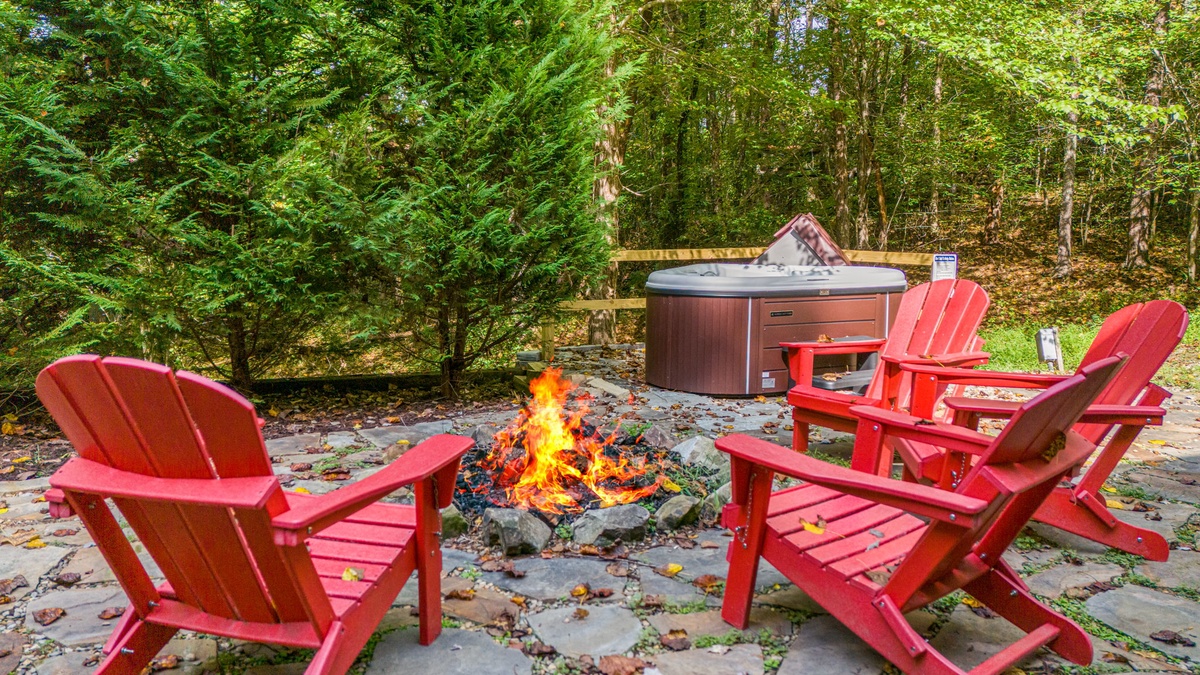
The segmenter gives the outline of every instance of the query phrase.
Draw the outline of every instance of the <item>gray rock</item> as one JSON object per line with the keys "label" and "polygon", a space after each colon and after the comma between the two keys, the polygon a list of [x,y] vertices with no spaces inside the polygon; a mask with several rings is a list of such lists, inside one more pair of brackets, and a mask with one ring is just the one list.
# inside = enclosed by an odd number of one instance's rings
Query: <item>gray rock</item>
{"label": "gray rock", "polygon": [[1109,564],[1086,563],[1082,565],[1065,564],[1057,566],[1034,575],[1025,580],[1031,591],[1037,595],[1054,598],[1064,593],[1069,589],[1082,587],[1099,582],[1107,582],[1124,573],[1124,569],[1117,565]]}
{"label": "gray rock", "polygon": [[[659,633],[664,635],[674,630],[684,630],[691,639],[702,636],[716,636],[723,635],[734,629],[730,624],[726,623],[717,609],[703,612],[684,614],[664,613],[650,616],[648,620],[653,628]],[[787,616],[776,610],[760,607],[751,609],[749,624],[745,632],[756,636],[763,629],[776,636],[787,636],[793,633],[793,625]]]}
{"label": "gray rock", "polygon": [[[673,546],[662,546],[649,549],[631,556],[635,560],[654,567],[675,563],[683,566],[683,570],[677,575],[680,579],[690,581],[702,575],[709,574],[724,578],[728,576],[729,564],[725,558],[729,538],[723,537],[720,531],[709,531],[701,535],[699,539],[707,539],[718,543],[718,548],[702,548],[684,549]],[[760,560],[756,581],[756,587],[760,588],[791,583],[780,572],[764,560]]]}
{"label": "gray rock", "polygon": [[467,435],[472,438],[478,445],[492,445],[495,434],[499,431],[497,427],[489,424],[483,424],[473,427]]}
{"label": "gray rock", "polygon": [[[1172,503],[1168,502],[1158,502],[1151,505],[1156,511],[1150,512],[1140,512],[1129,510],[1111,510],[1112,514],[1118,519],[1136,527],[1148,529],[1161,535],[1169,542],[1180,540],[1175,530],[1187,523],[1190,516],[1200,514],[1200,510],[1190,505]],[[1158,516],[1160,520],[1152,520],[1150,516]]]}
{"label": "gray rock", "polygon": [[[965,670],[973,668],[1026,635],[1023,631],[1002,618],[983,618],[964,605],[959,605],[954,609],[948,622],[929,643],[956,665]],[[1053,672],[1056,665],[1064,663],[1061,658],[1042,648],[1029,657],[1013,665],[1029,670],[1032,664],[1048,665],[1044,672]]]}
{"label": "gray rock", "polygon": [[686,495],[676,495],[661,505],[655,512],[655,520],[656,528],[661,531],[672,530],[696,522],[700,514],[701,499]]}
{"label": "gray rock", "polygon": [[618,606],[587,606],[587,618],[576,618],[576,608],[571,606],[548,610],[528,616],[528,623],[541,642],[554,646],[561,654],[575,658],[585,655],[590,655],[597,660],[605,655],[622,654],[630,650],[638,641],[642,627],[641,623],[631,610]]}
{"label": "gray rock", "polygon": [[1109,550],[1107,546],[1099,543],[1040,522],[1030,522],[1028,527],[1041,537],[1064,549],[1072,550],[1083,555],[1100,555]]}
{"label": "gray rock", "polygon": [[452,504],[441,511],[442,527],[442,539],[453,538],[466,533],[469,529],[469,525],[466,519],[455,505]]}
{"label": "gray rock", "polygon": [[1188,658],[1194,661],[1200,660],[1200,646],[1186,647],[1179,645],[1171,645],[1153,640],[1149,635],[1162,630],[1172,630],[1186,636],[1195,642],[1200,643],[1200,603],[1138,586],[1128,585],[1120,588],[1093,596],[1086,601],[1086,607],[1091,615],[1111,627],[1138,638],[1171,655]]}
{"label": "gray rock", "polygon": [[515,509],[490,508],[485,510],[482,526],[485,540],[490,545],[499,545],[506,555],[518,555],[524,553],[536,553],[544,549],[552,534],[550,527],[542,521],[526,511]]}
{"label": "gray rock", "polygon": [[[80,583],[96,583],[116,581],[116,577],[97,547],[86,547],[78,550],[67,565],[63,568],[62,573],[78,573],[81,577]],[[162,581],[165,577],[161,570],[147,551],[139,545],[135,545],[139,558],[153,581]]]}
{"label": "gray rock", "polygon": [[321,439],[319,434],[301,434],[297,435],[267,440],[264,443],[269,455],[273,457],[278,456],[303,453],[308,447],[320,447]]}
{"label": "gray rock", "polygon": [[640,577],[640,585],[643,596],[661,596],[666,603],[673,605],[690,605],[694,603],[702,603],[709,607],[720,607],[722,597],[721,590],[706,594],[686,580],[661,576],[649,569],[644,568],[639,571]]}
{"label": "gray rock", "polygon": [[789,586],[780,590],[755,597],[755,604],[779,607],[805,612],[809,614],[825,614],[829,613],[818,602],[796,586]]}
{"label": "gray rock", "polygon": [[0,653],[7,653],[7,655],[0,658],[0,673],[11,673],[16,669],[19,664],[25,647],[27,642],[25,636],[15,632],[8,632],[4,633],[0,633]]}
{"label": "gray rock", "polygon": [[29,585],[14,591],[10,594],[14,599],[23,597],[38,586],[40,578],[61,562],[73,549],[64,547],[50,546],[39,549],[28,549],[8,545],[0,546],[0,579],[9,579],[19,575],[24,576]]}
{"label": "gray rock", "polygon": [[831,616],[820,616],[807,621],[799,627],[798,633],[778,671],[778,675],[821,675],[878,674],[887,661],[835,618]]}
{"label": "gray rock", "polygon": [[0,496],[6,496],[28,492],[42,492],[50,487],[48,476],[41,478],[33,478],[22,481],[0,481]]}
{"label": "gray rock", "polygon": [[628,504],[600,509],[588,510],[573,523],[573,540],[581,544],[592,544],[604,546],[620,541],[628,542],[641,540],[645,536],[646,526],[650,516],[646,509],[636,504]]}
{"label": "gray rock", "polygon": [[655,667],[661,675],[760,675],[764,672],[763,657],[761,647],[755,644],[737,644],[732,646],[724,653],[715,653],[709,649],[692,649],[676,652],[666,652],[649,657],[655,663]]}
{"label": "gray rock", "polygon": [[[1149,494],[1163,497],[1167,499],[1188,502],[1194,504],[1200,504],[1200,473],[1167,471],[1163,469],[1148,469],[1129,473],[1123,477],[1126,481],[1144,489]],[[1186,484],[1180,480],[1185,479],[1192,482]]]}
{"label": "gray rock", "polygon": [[702,503],[700,517],[706,521],[710,521],[719,517],[723,508],[731,499],[731,482],[726,482],[718,488],[705,497]]}
{"label": "gray rock", "polygon": [[337,432],[332,432],[326,435],[323,440],[323,446],[327,446],[336,449],[359,446],[363,444],[362,440],[354,431],[339,431]]}
{"label": "gray rock", "polygon": [[453,428],[453,422],[445,420],[408,425],[401,425],[359,430],[359,435],[366,439],[377,448],[386,448],[400,441],[406,441],[412,445],[416,445],[434,435],[451,432]]}
{"label": "gray rock", "polygon": [[627,400],[630,395],[630,391],[625,388],[598,377],[593,377],[586,382],[586,386],[604,393],[621,401]]}
{"label": "gray rock", "polygon": [[27,527],[38,522],[48,520],[49,509],[48,504],[22,500],[8,505],[5,512],[0,515],[0,521],[6,526],[20,528]]}
{"label": "gray rock", "polygon": [[525,351],[521,351],[517,352],[516,358],[518,361],[531,362],[540,360],[541,356],[541,352],[537,350],[529,350]]}
{"label": "gray rock", "polygon": [[656,449],[669,449],[677,445],[677,440],[672,433],[658,424],[654,424],[642,434],[642,442]]}
{"label": "gray rock", "polygon": [[717,450],[713,441],[706,436],[698,435],[679,443],[672,448],[671,452],[679,456],[683,464],[690,466],[695,466],[711,472],[719,471],[730,463],[728,456]]}
{"label": "gray rock", "polygon": [[[25,626],[32,632],[54,640],[66,646],[73,647],[102,642],[108,638],[116,624],[117,620],[103,621],[97,617],[106,607],[127,607],[128,601],[121,588],[100,587],[87,589],[69,589],[52,591],[30,601],[26,608]],[[47,608],[62,608],[67,613],[49,626],[42,626],[33,619],[36,611]]]}
{"label": "gray rock", "polygon": [[37,666],[34,672],[38,675],[81,675],[94,672],[96,666],[88,667],[82,665],[94,656],[92,652],[76,651],[67,653],[48,659]]}
{"label": "gray rock", "polygon": [[366,671],[367,675],[389,675],[393,673],[436,673],[440,675],[476,675],[494,674],[530,675],[533,662],[518,650],[500,646],[485,633],[454,629],[444,630],[438,640],[428,646],[419,646],[417,629],[396,630],[384,636],[376,646],[373,659]]}
{"label": "gray rock", "polygon": [[619,599],[626,580],[610,575],[606,570],[609,561],[584,558],[557,558],[548,560],[535,557],[514,561],[514,569],[526,574],[519,579],[500,572],[489,572],[484,574],[485,580],[500,588],[513,593],[544,601],[551,601],[569,597],[570,591],[580,584],[588,584],[592,589],[609,588],[615,590],[613,599]]}
{"label": "gray rock", "polygon": [[1151,580],[1157,585],[1164,588],[1181,588],[1200,589],[1200,553],[1193,551],[1174,550],[1169,553],[1168,561],[1162,562],[1147,562],[1137,567],[1135,571]]}

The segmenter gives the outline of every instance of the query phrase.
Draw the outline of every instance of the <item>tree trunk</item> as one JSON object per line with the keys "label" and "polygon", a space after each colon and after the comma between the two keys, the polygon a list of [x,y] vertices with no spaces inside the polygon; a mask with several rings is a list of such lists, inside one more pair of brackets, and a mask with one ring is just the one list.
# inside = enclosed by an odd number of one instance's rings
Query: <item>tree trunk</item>
{"label": "tree trunk", "polygon": [[1075,187],[1078,136],[1075,132],[1075,126],[1078,122],[1078,114],[1072,111],[1068,116],[1068,122],[1071,128],[1066,137],[1063,164],[1062,194],[1058,224],[1057,251],[1057,262],[1053,274],[1053,278],[1065,278],[1071,275],[1072,217]]}
{"label": "tree trunk", "polygon": [[236,388],[242,391],[249,391],[253,385],[247,345],[247,333],[244,321],[240,314],[235,314],[227,320],[231,378],[231,384]]}
{"label": "tree trunk", "polygon": [[[621,174],[628,131],[627,121],[612,119],[609,113],[610,108],[607,103],[601,105],[602,134],[596,145],[597,176],[593,188],[593,198],[597,205],[597,219],[604,228],[607,243],[615,250],[619,245],[619,215],[617,203],[622,190],[622,178]],[[589,344],[612,344],[615,340],[616,311],[610,309],[590,313],[588,327]],[[618,267],[617,262],[611,262],[604,272],[599,282],[590,289],[589,299],[615,299],[617,295]],[[605,78],[613,77],[617,66],[613,57],[605,66]]]}
{"label": "tree trunk", "polygon": [[873,168],[873,145],[871,133],[871,107],[874,96],[872,57],[868,42],[857,50],[857,58],[856,97],[858,105],[858,149],[856,235],[856,247],[860,249],[869,249],[870,227],[871,222],[869,210]]}
{"label": "tree trunk", "polygon": [[1197,250],[1200,243],[1200,189],[1193,183],[1189,199],[1189,228],[1187,258],[1187,270],[1188,280],[1194,284],[1197,280]]}
{"label": "tree trunk", "polygon": [[832,118],[834,125],[834,143],[833,154],[835,193],[835,212],[834,227],[837,238],[841,244],[846,245],[850,242],[852,235],[852,227],[848,202],[849,173],[848,164],[848,143],[844,112],[840,104],[843,98],[842,81],[842,39],[839,18],[835,15],[841,8],[835,3],[830,9],[828,20],[828,29],[830,33],[830,75],[829,90],[834,103]]}
{"label": "tree trunk", "polygon": [[[1147,140],[1144,151],[1135,163],[1134,172],[1135,183],[1130,205],[1128,247],[1124,263],[1125,269],[1144,268],[1149,266],[1149,252],[1151,221],[1151,204],[1157,160],[1157,145],[1158,123],[1151,120],[1144,129]],[[1155,107],[1159,105],[1166,74],[1156,49],[1152,54],[1153,61],[1147,78],[1143,103]],[[1167,31],[1170,2],[1161,5],[1155,17],[1155,34],[1161,42]]]}
{"label": "tree trunk", "polygon": [[939,177],[941,133],[939,116],[943,93],[943,78],[944,56],[940,53],[935,56],[935,70],[933,86],[933,128],[934,162],[933,181],[930,198],[930,216],[929,223],[931,231],[935,233],[940,229],[940,208]]}
{"label": "tree trunk", "polygon": [[879,250],[887,250],[889,230],[889,224],[887,218],[887,210],[885,189],[880,162],[877,158],[873,160],[873,172],[875,180],[876,194],[879,212],[878,219],[878,230],[877,245]]}
{"label": "tree trunk", "polygon": [[992,244],[998,242],[1002,216],[1002,208],[1004,197],[1004,185],[1003,178],[998,176],[994,181],[989,192],[989,200],[983,235],[983,243]]}

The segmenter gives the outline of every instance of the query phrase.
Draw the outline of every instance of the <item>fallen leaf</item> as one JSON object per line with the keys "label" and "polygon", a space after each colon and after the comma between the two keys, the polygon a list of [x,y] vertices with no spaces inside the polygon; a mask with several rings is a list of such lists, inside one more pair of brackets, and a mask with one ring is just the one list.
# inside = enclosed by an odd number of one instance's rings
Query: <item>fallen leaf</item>
{"label": "fallen leaf", "polygon": [[662,487],[665,489],[672,492],[678,493],[682,491],[682,488],[677,484],[668,478],[663,479]]}
{"label": "fallen leaf", "polygon": [[346,567],[343,572],[342,577],[342,581],[353,582],[358,582],[363,580],[364,572],[362,569],[351,567]]}
{"label": "fallen leaf", "polygon": [[34,618],[41,626],[48,626],[56,621],[66,614],[64,608],[53,607],[42,609],[34,612]]}
{"label": "fallen leaf", "polygon": [[703,591],[707,595],[708,595],[720,590],[720,588],[724,583],[724,578],[710,574],[704,574],[693,580],[692,584]]}
{"label": "fallen leaf", "polygon": [[730,651],[730,647],[726,645],[717,644],[710,647],[708,651],[715,654],[722,655],[726,654]]}
{"label": "fallen leaf", "polygon": [[579,552],[582,555],[601,556],[601,552],[600,548],[594,545],[586,544],[579,547]]}
{"label": "fallen leaf", "polygon": [[680,651],[690,649],[692,644],[688,637],[687,630],[677,629],[669,631],[666,635],[660,636],[660,643],[665,647],[673,651]]}
{"label": "fallen leaf", "polygon": [[985,606],[981,602],[972,597],[968,596],[961,599],[961,604],[962,604],[970,608],[977,608]]}
{"label": "fallen leaf", "polygon": [[822,535],[825,533],[826,525],[826,521],[822,518],[818,517],[817,523],[810,522],[803,518],[800,519],[800,525],[805,530],[816,535]]}
{"label": "fallen leaf", "polygon": [[0,580],[0,595],[8,596],[16,589],[30,586],[23,575],[17,575],[11,578]]}
{"label": "fallen leaf", "polygon": [[530,656],[546,656],[558,653],[553,646],[545,644],[539,641],[533,641],[535,642],[525,643],[522,649],[524,653]]}
{"label": "fallen leaf", "polygon": [[123,615],[126,609],[126,606],[115,606],[113,607],[105,608],[98,616],[99,619],[107,621],[117,618]]}
{"label": "fallen leaf", "polygon": [[628,565],[614,562],[615,563],[609,563],[606,567],[606,572],[612,576],[624,578],[629,576],[631,572],[631,569]]}
{"label": "fallen leaf", "polygon": [[1112,499],[1106,499],[1106,506],[1112,509],[1125,510],[1125,505],[1121,501]]}
{"label": "fallen leaf", "polygon": [[570,596],[579,598],[585,597],[591,592],[590,585],[586,584],[580,584],[575,587],[570,591]]}
{"label": "fallen leaf", "polygon": [[52,532],[52,536],[59,537],[63,537],[72,536],[78,533],[80,531],[77,529],[60,529]]}
{"label": "fallen leaf", "polygon": [[473,589],[458,589],[448,592],[445,597],[448,599],[452,599],[468,601],[473,600],[476,591]]}
{"label": "fallen leaf", "polygon": [[1186,647],[1195,647],[1195,642],[1187,637],[1177,632],[1169,630],[1161,630],[1150,634],[1151,638],[1157,641],[1163,642],[1167,644],[1178,645]]}
{"label": "fallen leaf", "polygon": [[307,489],[303,487],[297,487],[294,491],[294,493],[308,495],[312,493]]}
{"label": "fallen leaf", "polygon": [[0,544],[6,544],[16,546],[20,546],[39,537],[35,529],[25,529],[19,530],[10,535],[0,537]]}
{"label": "fallen leaf", "polygon": [[1130,662],[1128,658],[1120,654],[1104,651],[1101,656],[1101,660],[1108,663],[1127,664]]}
{"label": "fallen leaf", "polygon": [[27,462],[33,459],[29,456],[23,456],[18,458],[11,460],[12,464],[18,464]]}
{"label": "fallen leaf", "polygon": [[519,596],[515,596],[510,598],[510,602],[524,609],[527,607],[527,601],[525,597]]}
{"label": "fallen leaf", "polygon": [[69,573],[62,573],[54,577],[52,580],[55,584],[66,587],[70,587],[81,581],[82,576],[78,573],[71,572]]}
{"label": "fallen leaf", "polygon": [[721,548],[719,544],[715,542],[705,540],[700,542],[700,548],[705,549],[716,549]]}
{"label": "fallen leaf", "polygon": [[313,467],[312,463],[294,463],[290,465],[289,470],[293,472],[302,472],[311,471]]}
{"label": "fallen leaf", "polygon": [[149,665],[150,669],[155,672],[163,670],[175,669],[179,667],[179,657],[174,654],[168,654],[166,655],[157,657],[151,661]]}
{"label": "fallen leaf", "polygon": [[611,597],[614,591],[610,588],[600,588],[591,590],[586,599],[603,598]]}
{"label": "fallen leaf", "polygon": [[664,607],[666,600],[665,596],[660,594],[650,594],[648,595],[643,595],[640,602],[640,607],[652,609]]}
{"label": "fallen leaf", "polygon": [[26,549],[36,549],[45,548],[46,544],[39,538],[35,538],[25,544],[24,547]]}
{"label": "fallen leaf", "polygon": [[589,615],[589,611],[581,607],[580,608],[576,608],[573,614],[573,618],[576,620],[582,620],[586,619]]}
{"label": "fallen leaf", "polygon": [[654,568],[654,572],[662,576],[670,578],[675,576],[684,569],[682,565],[675,563],[671,563]]}
{"label": "fallen leaf", "polygon": [[1166,441],[1159,439],[1152,439],[1148,441],[1151,445],[1162,446],[1168,445]]}
{"label": "fallen leaf", "polygon": [[817,341],[819,343],[830,343],[835,342],[833,338],[826,334],[823,333],[818,336]]}
{"label": "fallen leaf", "polygon": [[634,675],[647,667],[647,663],[639,658],[620,655],[608,655],[601,658],[597,666],[604,675]]}

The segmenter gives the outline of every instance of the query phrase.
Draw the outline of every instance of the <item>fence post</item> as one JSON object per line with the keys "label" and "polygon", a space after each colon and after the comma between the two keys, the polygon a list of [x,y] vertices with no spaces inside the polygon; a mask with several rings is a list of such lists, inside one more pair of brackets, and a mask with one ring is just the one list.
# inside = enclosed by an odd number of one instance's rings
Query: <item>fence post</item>
{"label": "fence post", "polygon": [[547,320],[540,326],[541,340],[541,360],[547,363],[551,362],[554,356],[555,346],[555,324],[553,320]]}

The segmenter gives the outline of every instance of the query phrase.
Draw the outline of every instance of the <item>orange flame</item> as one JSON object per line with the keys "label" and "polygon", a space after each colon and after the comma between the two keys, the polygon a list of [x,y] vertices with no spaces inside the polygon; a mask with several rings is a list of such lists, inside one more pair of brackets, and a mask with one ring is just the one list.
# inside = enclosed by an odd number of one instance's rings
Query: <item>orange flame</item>
{"label": "orange flame", "polygon": [[[495,446],[484,462],[485,468],[495,472],[495,484],[503,488],[509,501],[515,505],[551,513],[577,512],[581,510],[579,485],[583,485],[596,495],[604,507],[633,502],[653,494],[667,478],[660,475],[653,484],[642,487],[627,487],[628,482],[647,473],[641,462],[631,463],[627,457],[612,459],[605,454],[605,448],[613,443],[615,432],[606,438],[595,435],[587,437],[580,430],[583,418],[589,411],[585,400],[577,399],[577,410],[566,410],[567,397],[576,385],[561,379],[561,369],[549,368],[529,383],[533,399],[510,426],[494,435]],[[519,446],[524,448],[524,454],[517,451]]]}

